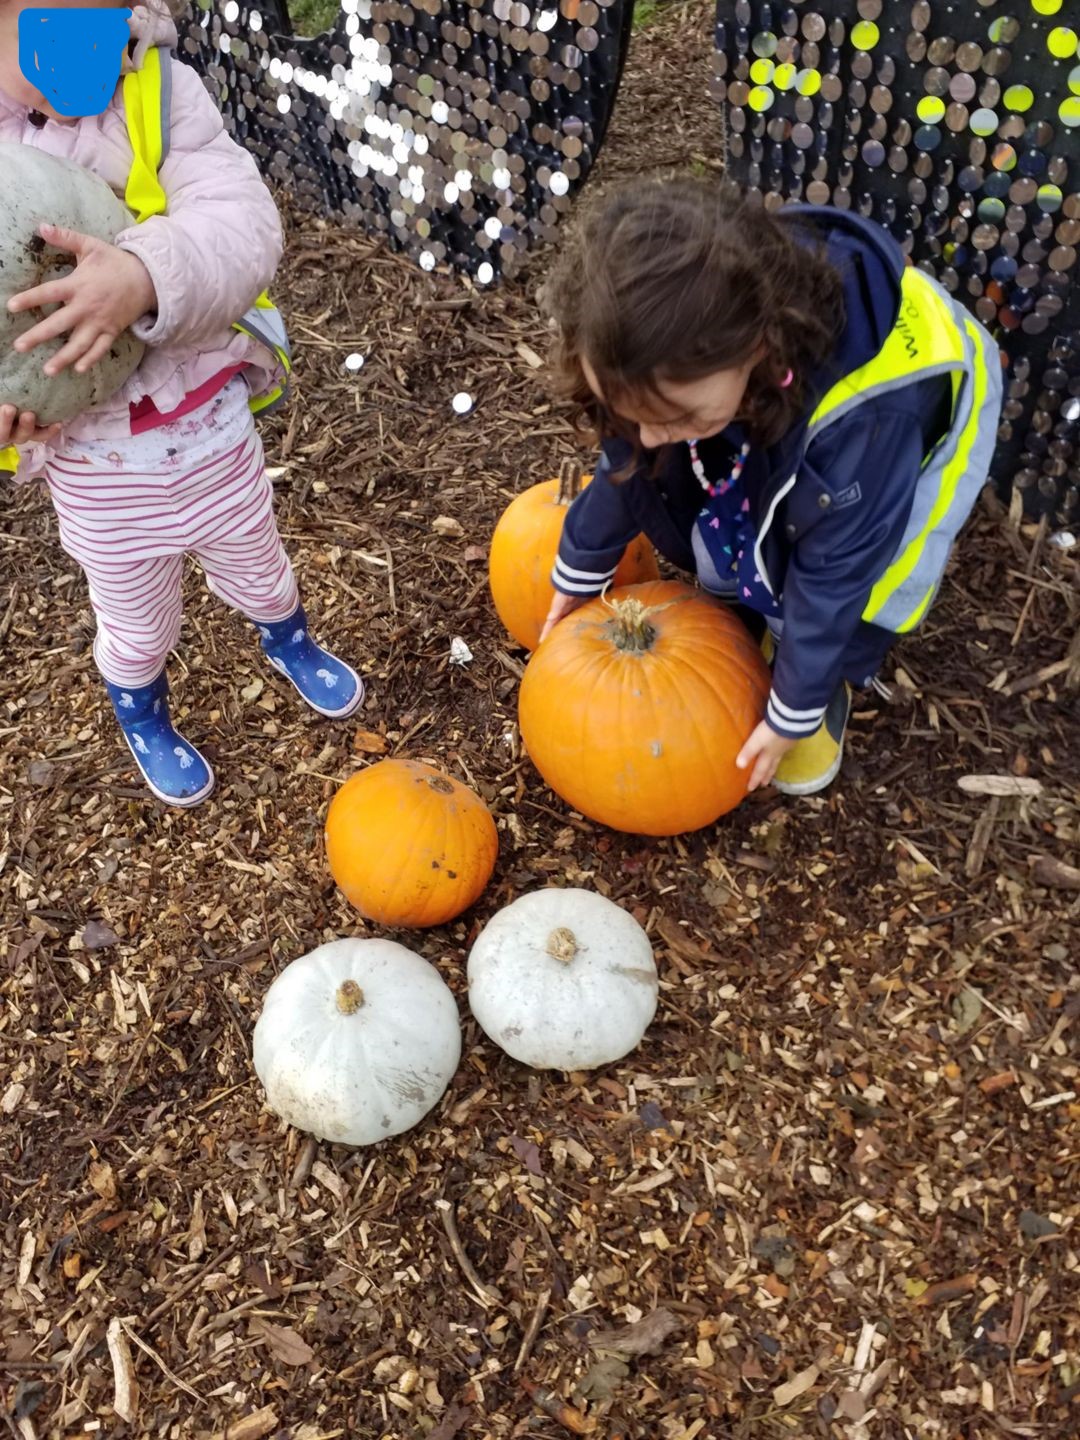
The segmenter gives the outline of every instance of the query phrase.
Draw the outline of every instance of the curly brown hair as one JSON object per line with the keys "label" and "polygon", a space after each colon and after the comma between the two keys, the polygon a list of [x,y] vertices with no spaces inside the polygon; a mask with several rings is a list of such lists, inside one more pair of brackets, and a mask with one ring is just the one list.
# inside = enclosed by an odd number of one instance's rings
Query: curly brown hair
{"label": "curly brown hair", "polygon": [[[740,417],[757,443],[773,444],[806,412],[806,378],[831,356],[844,322],[841,278],[809,234],[802,244],[792,233],[799,221],[791,216],[781,222],[732,183],[682,179],[630,182],[588,208],[544,288],[544,303],[556,322],[557,337],[552,358],[556,391],[580,404],[582,425],[603,439],[618,435],[638,443],[636,429],[611,409],[621,401],[660,400],[663,382],[685,382],[745,364],[763,344],[764,356],[751,372]],[[586,382],[581,360],[587,358],[607,403],[599,401]],[[786,388],[782,383],[790,368],[794,379]]]}

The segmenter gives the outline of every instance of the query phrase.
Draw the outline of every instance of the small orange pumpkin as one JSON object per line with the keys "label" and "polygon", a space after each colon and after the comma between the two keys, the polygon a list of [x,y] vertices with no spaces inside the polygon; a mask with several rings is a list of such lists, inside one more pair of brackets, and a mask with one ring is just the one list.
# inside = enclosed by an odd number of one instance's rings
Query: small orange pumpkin
{"label": "small orange pumpkin", "polygon": [[583,814],[614,829],[654,836],[690,832],[712,823],[745,798],[750,772],[735,768],[738,752],[764,714],[771,676],[759,649],[741,622],[713,599],[679,582],[654,582],[627,588],[587,604],[559,623],[528,663],[519,696],[519,726],[529,757],[551,789]]}
{"label": "small orange pumpkin", "polygon": [[[567,508],[593,477],[582,477],[580,467],[570,460],[563,462],[558,478],[534,485],[517,496],[504,511],[492,536],[489,570],[491,593],[500,620],[516,641],[526,649],[535,649],[555,593],[550,577],[558,549]],[[617,587],[659,578],[653,547],[640,535],[627,547],[612,583]]]}
{"label": "small orange pumpkin", "polygon": [[403,759],[384,759],[352,776],[335,795],[327,815],[326,840],[329,867],[338,886],[362,915],[383,925],[423,928],[448,922],[474,903],[489,882],[497,858],[498,842],[496,826],[484,802],[469,788],[427,764]]}

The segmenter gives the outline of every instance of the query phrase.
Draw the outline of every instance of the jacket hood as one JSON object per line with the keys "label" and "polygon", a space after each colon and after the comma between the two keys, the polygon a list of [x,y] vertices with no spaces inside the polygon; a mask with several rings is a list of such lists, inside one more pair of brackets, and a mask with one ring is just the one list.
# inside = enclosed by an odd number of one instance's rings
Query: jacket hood
{"label": "jacket hood", "polygon": [[827,258],[841,274],[845,309],[845,325],[829,368],[831,374],[849,374],[880,351],[899,314],[904,257],[893,237],[878,223],[828,206],[789,205],[780,212],[780,217],[797,217],[810,226],[817,239],[824,243]]}
{"label": "jacket hood", "polygon": [[[178,34],[175,23],[168,14],[142,5],[138,5],[133,8],[128,21],[131,39],[123,59],[121,74],[141,68],[148,50],[159,46],[174,50],[178,42]],[[22,112],[29,113],[28,107],[19,104],[0,89],[0,113]]]}
{"label": "jacket hood", "polygon": [[130,61],[125,62],[124,71],[140,68],[147,50],[158,46],[174,50],[178,42],[178,34],[175,23],[169,15],[145,6],[134,6],[128,23],[134,45],[129,47]]}

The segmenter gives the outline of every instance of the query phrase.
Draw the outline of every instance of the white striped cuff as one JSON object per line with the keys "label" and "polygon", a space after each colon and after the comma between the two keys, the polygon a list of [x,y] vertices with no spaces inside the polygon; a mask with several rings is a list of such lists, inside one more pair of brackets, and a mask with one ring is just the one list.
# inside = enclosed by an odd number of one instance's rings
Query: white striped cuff
{"label": "white striped cuff", "polygon": [[551,578],[553,586],[562,593],[573,595],[591,595],[601,593],[614,577],[615,567],[603,572],[596,572],[577,569],[568,565],[557,555]]}
{"label": "white striped cuff", "polygon": [[769,696],[766,719],[771,729],[788,738],[800,739],[814,733],[820,726],[824,718],[826,706],[805,710],[796,710],[788,706],[777,697],[774,690]]}

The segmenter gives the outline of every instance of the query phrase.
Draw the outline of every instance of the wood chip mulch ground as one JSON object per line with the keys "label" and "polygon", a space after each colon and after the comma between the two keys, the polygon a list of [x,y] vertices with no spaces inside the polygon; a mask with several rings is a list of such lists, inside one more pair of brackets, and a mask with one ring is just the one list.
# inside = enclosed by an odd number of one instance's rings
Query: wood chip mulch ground
{"label": "wood chip mulch ground", "polygon": [[[499,630],[486,595],[486,542],[503,503],[576,450],[567,414],[548,400],[537,363],[545,342],[531,298],[544,270],[482,297],[452,277],[425,276],[356,233],[307,220],[292,222],[288,265],[278,284],[298,354],[299,398],[266,432],[281,518],[318,632],[365,668],[371,697],[361,721],[315,724],[259,659],[249,631],[191,580],[183,649],[171,668],[180,720],[216,764],[220,789],[189,815],[148,803],[110,719],[91,659],[92,620],[81,578],[60,550],[44,494],[5,492],[0,719],[0,1429],[23,1440],[96,1434],[200,1440],[442,1440],[594,1434],[607,1440],[833,1437],[855,1440],[1063,1437],[1080,1433],[1078,981],[1080,589],[1076,556],[989,503],[973,521],[929,624],[889,662],[890,696],[859,703],[842,778],[824,798],[791,804],[768,792],[710,831],[666,842],[612,834],[580,819],[543,788],[521,751],[514,710],[523,657]],[[497,1052],[465,1016],[465,1058],[443,1105],[415,1133],[355,1154],[288,1132],[265,1108],[249,1062],[252,1027],[269,982],[289,961],[327,938],[368,932],[329,881],[320,838],[328,800],[342,779],[380,753],[427,759],[480,788],[498,819],[502,850],[495,880],[474,913],[441,931],[395,936],[427,956],[462,999],[467,948],[483,920],[522,891],[552,882],[593,887],[628,907],[650,931],[662,976],[661,1010],[638,1053],[599,1075],[530,1074]],[[707,9],[679,5],[637,37],[602,172],[610,178],[654,165],[715,163],[719,136],[705,100]],[[471,664],[449,665],[455,635],[472,650]],[[449,403],[462,390],[476,405],[459,419]]]}

